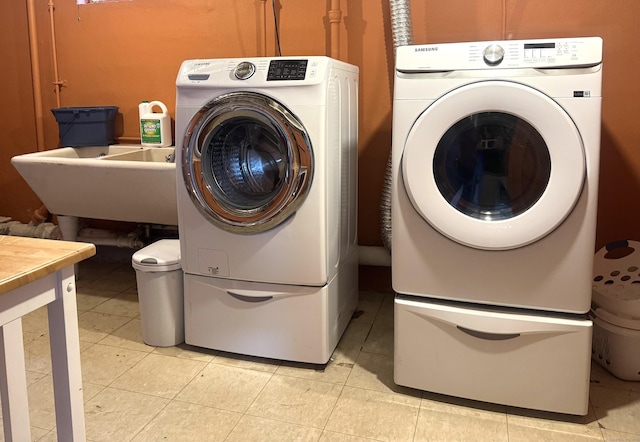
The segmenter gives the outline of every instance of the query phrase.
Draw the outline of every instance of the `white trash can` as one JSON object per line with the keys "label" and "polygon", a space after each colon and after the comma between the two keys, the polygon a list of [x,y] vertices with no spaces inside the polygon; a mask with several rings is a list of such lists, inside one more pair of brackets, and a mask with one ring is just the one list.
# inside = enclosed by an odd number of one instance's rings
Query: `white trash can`
{"label": "white trash can", "polygon": [[131,264],[136,271],[136,276],[142,326],[142,336],[145,343],[152,346],[163,347],[173,346],[184,342],[184,311],[183,274],[180,264],[180,245],[177,239],[162,239],[134,253]]}

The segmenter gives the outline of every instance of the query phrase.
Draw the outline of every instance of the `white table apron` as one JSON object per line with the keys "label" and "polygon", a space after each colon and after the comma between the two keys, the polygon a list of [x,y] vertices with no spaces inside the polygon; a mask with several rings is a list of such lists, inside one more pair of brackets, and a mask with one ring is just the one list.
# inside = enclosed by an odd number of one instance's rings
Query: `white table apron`
{"label": "white table apron", "polygon": [[5,441],[27,441],[31,440],[21,317],[47,304],[48,314],[57,433],[59,441],[86,441],[78,328],[74,265],[65,268],[10,291],[0,296],[0,384]]}

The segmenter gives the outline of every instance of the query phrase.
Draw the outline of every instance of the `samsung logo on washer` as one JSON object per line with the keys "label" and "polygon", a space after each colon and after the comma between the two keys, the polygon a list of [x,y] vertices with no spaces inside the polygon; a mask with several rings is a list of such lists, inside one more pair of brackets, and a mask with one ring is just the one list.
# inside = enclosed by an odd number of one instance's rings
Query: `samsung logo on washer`
{"label": "samsung logo on washer", "polygon": [[438,51],[438,47],[436,46],[420,46],[414,48],[414,52],[431,52]]}

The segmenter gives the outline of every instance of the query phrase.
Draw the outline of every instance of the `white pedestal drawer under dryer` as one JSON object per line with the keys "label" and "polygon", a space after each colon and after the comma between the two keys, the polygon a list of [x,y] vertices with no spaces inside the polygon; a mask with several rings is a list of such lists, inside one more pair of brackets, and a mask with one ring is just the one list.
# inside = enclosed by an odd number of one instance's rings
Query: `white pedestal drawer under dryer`
{"label": "white pedestal drawer under dryer", "polygon": [[587,414],[592,323],[585,314],[590,310],[598,189],[601,121],[602,41],[599,37],[419,45],[398,47],[394,87],[392,163],[392,285],[398,295],[395,306],[395,379],[397,384],[479,400],[573,414]]}

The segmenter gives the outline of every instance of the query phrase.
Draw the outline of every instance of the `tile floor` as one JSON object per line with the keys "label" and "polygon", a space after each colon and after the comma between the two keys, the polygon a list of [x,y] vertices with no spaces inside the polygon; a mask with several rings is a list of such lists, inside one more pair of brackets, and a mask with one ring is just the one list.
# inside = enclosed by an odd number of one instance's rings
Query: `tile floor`
{"label": "tile floor", "polygon": [[[571,440],[640,441],[640,383],[619,381],[598,366],[593,365],[590,411],[584,418],[531,411],[458,399],[395,386],[392,373],[393,296],[388,288],[371,288],[371,277],[361,287],[359,313],[351,322],[332,359],[326,367],[308,366],[234,355],[182,345],[170,348],[156,348],[145,345],[142,340],[135,274],[128,260],[102,256],[100,252],[97,256],[79,264],[77,288],[87,439],[94,442],[101,441],[380,441],[560,441]],[[46,314],[43,309],[23,318],[33,440],[56,441]]]}

